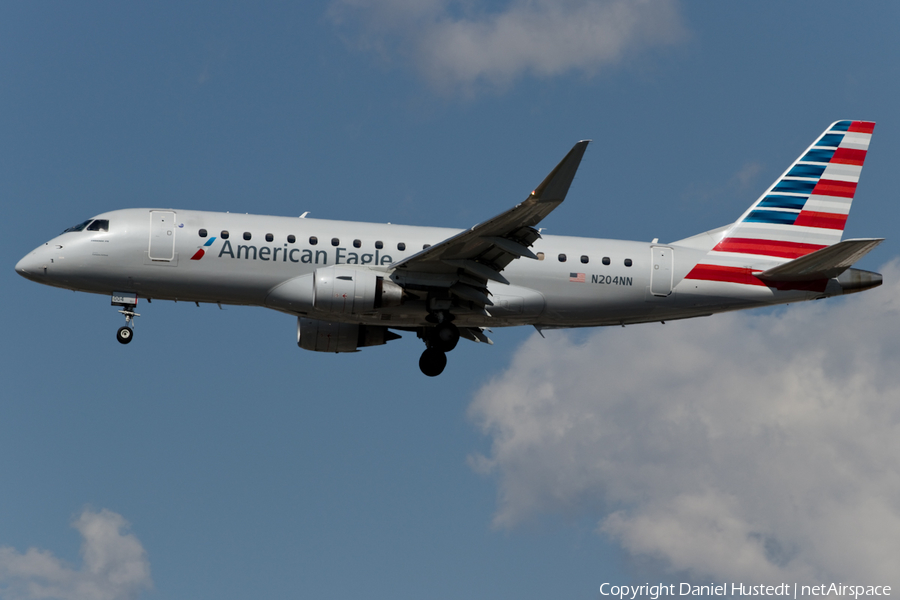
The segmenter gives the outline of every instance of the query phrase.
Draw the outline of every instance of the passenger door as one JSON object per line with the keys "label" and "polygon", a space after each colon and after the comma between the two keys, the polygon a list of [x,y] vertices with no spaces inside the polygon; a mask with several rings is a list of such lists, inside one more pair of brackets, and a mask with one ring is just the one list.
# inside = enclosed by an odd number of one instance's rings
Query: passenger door
{"label": "passenger door", "polygon": [[175,213],[171,211],[151,211],[150,215],[151,219],[150,230],[149,250],[148,255],[151,260],[158,261],[169,261],[174,258],[175,236]]}

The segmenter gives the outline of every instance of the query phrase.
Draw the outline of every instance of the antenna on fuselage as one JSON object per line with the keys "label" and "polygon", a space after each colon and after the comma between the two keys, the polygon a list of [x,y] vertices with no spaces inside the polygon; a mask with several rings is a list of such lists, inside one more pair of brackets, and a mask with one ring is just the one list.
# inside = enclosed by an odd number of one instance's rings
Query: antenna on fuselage
{"label": "antenna on fuselage", "polygon": [[305,212],[298,217],[300,218],[306,218],[306,217],[309,213],[309,211],[307,211]]}

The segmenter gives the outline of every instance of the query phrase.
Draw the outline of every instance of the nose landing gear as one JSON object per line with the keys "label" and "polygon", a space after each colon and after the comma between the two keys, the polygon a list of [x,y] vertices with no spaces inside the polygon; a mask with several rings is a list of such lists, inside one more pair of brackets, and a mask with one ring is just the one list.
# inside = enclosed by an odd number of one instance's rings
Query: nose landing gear
{"label": "nose landing gear", "polygon": [[119,343],[124,344],[130,343],[134,335],[133,329],[134,325],[134,318],[140,316],[139,314],[127,308],[117,311],[124,315],[126,320],[126,325],[118,329],[116,336]]}
{"label": "nose landing gear", "polygon": [[132,293],[121,293],[117,292],[112,295],[111,304],[114,306],[118,306],[122,307],[118,312],[125,316],[126,325],[118,329],[116,335],[117,341],[122,344],[127,344],[132,341],[134,334],[134,319],[140,315],[133,310],[137,305],[137,295]]}
{"label": "nose landing gear", "polygon": [[129,326],[123,326],[118,329],[116,336],[119,343],[124,344],[128,344],[133,338],[133,331]]}

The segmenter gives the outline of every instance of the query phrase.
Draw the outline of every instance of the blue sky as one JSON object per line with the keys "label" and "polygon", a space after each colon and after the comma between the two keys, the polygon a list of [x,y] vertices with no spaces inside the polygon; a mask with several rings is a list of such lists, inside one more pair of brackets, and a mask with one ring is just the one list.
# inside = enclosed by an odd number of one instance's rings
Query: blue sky
{"label": "blue sky", "polygon": [[[0,5],[0,189],[10,226],[0,241],[4,253],[0,429],[0,598],[35,598],[34,583],[58,598],[595,598],[600,584],[786,578],[900,585],[886,565],[900,559],[900,492],[897,351],[897,209],[890,181],[899,157],[897,6],[887,3],[470,2],[337,0],[321,3],[37,3]],[[415,366],[422,345],[411,337],[352,355],[321,355],[297,349],[290,317],[262,309],[143,303],[134,343],[122,348],[113,337],[122,320],[105,298],[37,286],[12,272],[16,260],[66,227],[109,209],[151,206],[468,227],[521,201],[577,140],[593,138],[566,202],[543,223],[551,234],[671,241],[732,222],[827,125],[840,118],[878,121],[845,236],[889,238],[857,266],[885,272],[885,286],[862,296],[661,326],[553,334],[543,341],[525,328],[495,331],[493,347],[462,343],[439,379],[425,379]]]}

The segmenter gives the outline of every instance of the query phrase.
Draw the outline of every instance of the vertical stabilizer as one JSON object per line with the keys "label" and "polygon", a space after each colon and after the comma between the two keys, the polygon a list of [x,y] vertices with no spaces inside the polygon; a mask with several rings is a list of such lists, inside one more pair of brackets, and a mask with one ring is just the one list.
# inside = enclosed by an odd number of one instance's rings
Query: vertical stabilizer
{"label": "vertical stabilizer", "polygon": [[723,238],[686,278],[764,285],[752,275],[840,242],[874,127],[874,122],[845,120],[833,123],[766,191],[730,228]]}

